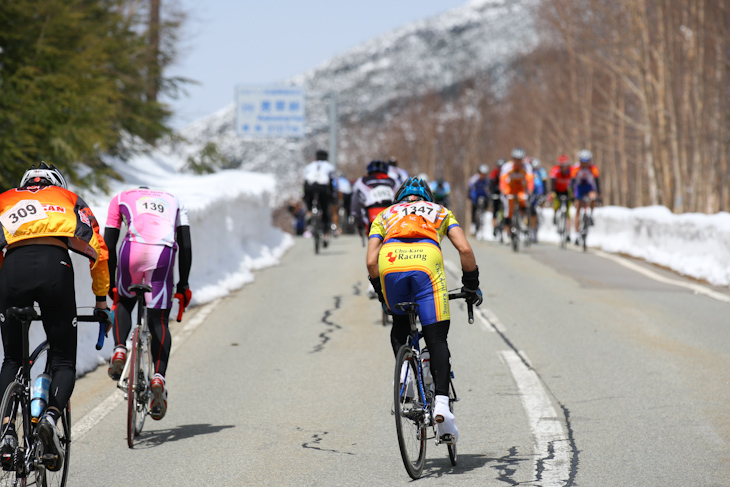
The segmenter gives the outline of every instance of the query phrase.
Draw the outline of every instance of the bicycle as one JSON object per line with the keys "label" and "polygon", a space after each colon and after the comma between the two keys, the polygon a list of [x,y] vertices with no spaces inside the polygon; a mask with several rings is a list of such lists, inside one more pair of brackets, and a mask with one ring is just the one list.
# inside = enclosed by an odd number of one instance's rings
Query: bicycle
{"label": "bicycle", "polygon": [[[9,418],[8,422],[3,424],[0,438],[4,438],[8,432],[10,425],[14,425],[18,441],[18,445],[12,453],[4,453],[0,459],[0,486],[28,486],[29,477],[33,477],[29,482],[44,486],[65,486],[68,476],[71,441],[71,424],[70,408],[68,404],[62,411],[56,426],[58,431],[62,452],[60,457],[44,451],[44,447],[37,430],[39,417],[31,415],[31,368],[51,347],[46,339],[29,354],[29,340],[28,335],[31,322],[42,319],[32,306],[22,308],[14,307],[9,308],[6,313],[7,318],[14,318],[21,322],[22,330],[22,365],[17,374],[4,393],[0,406],[3,420]],[[76,321],[100,323],[99,337],[95,349],[100,350],[103,344],[108,318],[102,310],[93,315],[81,315],[76,317]],[[51,366],[46,359],[45,373],[51,375]]]}
{"label": "bicycle", "polygon": [[[127,347],[129,351],[122,373],[117,383],[117,387],[124,392],[127,403],[127,443],[129,448],[133,448],[135,438],[139,436],[142,430],[146,416],[150,414],[150,404],[152,397],[150,385],[154,371],[152,364],[150,338],[150,333],[147,321],[147,312],[145,294],[152,291],[151,286],[144,284],[133,284],[127,289],[135,295],[137,310],[137,322],[133,330],[132,337],[127,340]],[[182,317],[178,315],[178,321]]]}
{"label": "bicycle", "polygon": [[510,236],[512,248],[514,252],[519,252],[519,243],[521,237],[524,241],[525,247],[529,247],[530,244],[529,231],[528,225],[524,221],[526,217],[526,210],[520,207],[521,208],[515,208],[515,214],[511,220],[510,231]]}
{"label": "bicycle", "polygon": [[587,240],[588,230],[592,223],[592,219],[590,215],[590,206],[591,200],[587,195],[580,199],[582,203],[579,215],[579,227],[578,231],[580,238],[580,243],[584,252],[587,252]]}
{"label": "bicycle", "polygon": [[474,235],[478,238],[483,225],[484,214],[486,210],[487,201],[485,196],[479,196],[475,205],[475,209],[474,213],[475,217],[474,222],[475,227],[475,231]]}
{"label": "bicycle", "polygon": [[556,211],[554,220],[556,225],[559,236],[560,246],[561,248],[565,248],[569,238],[569,224],[568,197],[565,195],[559,195],[559,205]]}
{"label": "bicycle", "polygon": [[[401,347],[396,358],[394,381],[394,407],[392,413],[395,417],[399,448],[404,465],[410,477],[415,480],[421,476],[425,463],[426,443],[428,439],[435,439],[436,445],[446,443],[451,466],[457,465],[457,447],[449,433],[439,437],[433,413],[435,396],[432,390],[425,386],[421,357],[420,340],[423,336],[417,325],[418,304],[413,302],[403,302],[395,305],[396,308],[408,313],[411,332],[406,344]],[[449,407],[453,414],[454,405],[459,399],[454,388],[452,371],[449,383]],[[461,292],[448,295],[450,300],[465,298],[468,294]],[[473,323],[473,306],[468,302],[468,314],[469,324]]]}

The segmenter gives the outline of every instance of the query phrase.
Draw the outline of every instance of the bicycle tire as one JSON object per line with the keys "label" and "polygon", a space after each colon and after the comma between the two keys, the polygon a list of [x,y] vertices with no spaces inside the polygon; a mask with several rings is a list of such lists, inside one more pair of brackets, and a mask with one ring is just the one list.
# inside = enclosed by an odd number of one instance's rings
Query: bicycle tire
{"label": "bicycle tire", "polygon": [[[458,457],[457,452],[457,447],[456,442],[452,444],[447,444],[447,447],[450,461],[452,466],[456,466]],[[453,384],[453,380],[450,380],[449,387],[449,408],[452,414],[454,413],[455,405],[457,398]]]}
{"label": "bicycle tire", "polygon": [[[26,427],[30,424],[27,420],[29,417],[29,404],[26,404],[27,398],[24,393],[24,387],[16,381],[13,381],[6,390],[0,403],[0,414],[4,417],[14,417],[19,447],[24,446],[26,451],[28,451],[27,445],[30,440]],[[20,460],[7,464],[15,469],[6,471],[4,468],[0,470],[0,486],[7,487],[18,485],[26,485],[27,477],[27,472],[24,472],[25,466],[24,459],[19,459],[14,456],[14,460]],[[0,438],[4,437],[7,428],[3,427],[0,436]],[[27,409],[26,413],[23,412]]]}
{"label": "bicycle tire", "polygon": [[518,252],[519,250],[519,235],[518,230],[514,227],[510,228],[511,245],[514,252]]}
{"label": "bicycle tire", "polygon": [[127,419],[127,443],[129,448],[133,448],[134,444],[134,438],[139,434],[136,433],[137,415],[137,391],[139,379],[140,363],[141,362],[139,354],[140,343],[139,336],[139,327],[135,327],[133,332],[130,367],[128,381],[127,400],[128,404]]}
{"label": "bicycle tire", "polygon": [[[138,387],[139,393],[137,397],[137,409],[138,421],[135,428],[135,437],[141,434],[145,420],[150,411],[151,399],[151,384],[153,367],[151,355],[151,346],[148,332],[140,342],[141,343],[143,339],[146,343],[142,344]],[[143,388],[139,391],[140,386]]]}
{"label": "bicycle tire", "polygon": [[321,241],[321,235],[319,225],[319,221],[316,221],[315,223],[313,235],[314,239],[314,248],[315,254],[319,254]]}
{"label": "bicycle tire", "polygon": [[563,250],[566,246],[566,240],[567,218],[567,212],[561,208],[558,215],[557,220],[559,237],[560,241],[560,246]]}
{"label": "bicycle tire", "polygon": [[[414,398],[420,395],[418,391],[418,374],[413,351],[404,344],[400,349],[397,356],[394,378],[394,411],[399,447],[404,466],[410,477],[415,480],[421,477],[425,463],[427,431],[422,409]],[[406,395],[408,386],[401,387],[401,370],[404,364],[408,364],[404,383],[408,384],[409,379],[414,384],[413,391],[415,395],[413,399],[409,401]]]}
{"label": "bicycle tire", "polygon": [[36,471],[36,485],[47,487],[65,487],[68,478],[71,438],[71,430],[70,426],[71,422],[70,412],[70,408],[67,404],[60,417],[60,421],[56,426],[59,433],[59,440],[64,451],[64,463],[62,468],[58,471],[52,471],[42,467],[38,467]]}
{"label": "bicycle tire", "polygon": [[581,242],[583,252],[587,252],[587,241],[588,225],[588,221],[587,210],[583,208],[583,212],[581,220],[581,226],[580,230]]}

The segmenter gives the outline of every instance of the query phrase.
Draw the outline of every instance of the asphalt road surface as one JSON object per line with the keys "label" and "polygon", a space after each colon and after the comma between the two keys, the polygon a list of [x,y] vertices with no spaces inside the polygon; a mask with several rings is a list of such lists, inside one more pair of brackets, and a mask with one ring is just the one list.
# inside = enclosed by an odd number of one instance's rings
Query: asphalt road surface
{"label": "asphalt road surface", "polygon": [[[458,395],[459,463],[452,468],[445,446],[428,445],[426,468],[418,485],[499,486],[730,486],[730,349],[729,304],[681,286],[655,280],[593,252],[584,253],[544,243],[516,254],[507,247],[491,242],[473,242],[486,300],[469,326],[464,305],[453,301],[449,340]],[[340,237],[315,257],[311,240],[300,239],[278,266],[257,272],[255,282],[224,299],[192,311],[181,325],[174,325],[174,351],[168,371],[169,410],[162,422],[149,419],[133,450],[126,447],[126,404],[114,391],[104,367],[78,381],[72,402],[75,432],[68,485],[77,486],[344,486],[405,485],[411,482],[401,462],[391,408],[394,358],[389,343],[389,329],[381,324],[379,303],[368,298],[364,250],[357,237]],[[460,288],[457,252],[444,243],[450,288]],[[687,285],[696,283],[641,263],[642,268]]]}

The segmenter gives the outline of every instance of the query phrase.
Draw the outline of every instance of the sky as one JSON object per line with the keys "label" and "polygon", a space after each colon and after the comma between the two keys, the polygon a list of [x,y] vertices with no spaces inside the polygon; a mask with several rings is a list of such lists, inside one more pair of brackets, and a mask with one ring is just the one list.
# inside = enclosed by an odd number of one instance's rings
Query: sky
{"label": "sky", "polygon": [[355,2],[348,0],[269,0],[265,1],[203,0],[162,0],[163,9],[166,1],[176,4],[188,13],[188,20],[183,32],[179,61],[167,71],[169,76],[181,76],[195,80],[200,84],[187,86],[188,95],[176,100],[162,99],[170,104],[175,112],[173,127],[178,128],[223,108],[233,100],[234,85],[247,83],[262,84],[283,82],[293,76],[319,66],[330,58],[364,42],[408,23],[433,16],[468,3],[468,0],[372,0]]}

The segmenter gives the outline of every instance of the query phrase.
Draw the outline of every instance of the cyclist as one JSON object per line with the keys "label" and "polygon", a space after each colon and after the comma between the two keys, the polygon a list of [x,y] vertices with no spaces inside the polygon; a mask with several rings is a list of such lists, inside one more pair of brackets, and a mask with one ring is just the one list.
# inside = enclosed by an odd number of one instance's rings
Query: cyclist
{"label": "cyclist", "polygon": [[[178,251],[179,279],[175,291],[183,296],[182,306],[188,306],[192,295],[188,283],[192,257],[190,230],[186,209],[175,196],[167,192],[141,187],[124,191],[114,197],[109,206],[104,238],[110,251],[109,268],[111,276],[115,276],[116,304],[113,327],[115,348],[110,360],[108,374],[114,381],[119,380],[125,363],[127,350],[125,344],[132,326],[131,314],[137,299],[128,289],[132,284],[144,283],[152,287],[152,292],[146,295],[147,315],[151,336],[151,351],[155,374],[150,384],[152,395],[150,414],[156,421],[163,418],[167,409],[167,394],[165,379],[171,344],[169,329],[169,317],[173,295],[174,254]],[[127,229],[117,257],[117,243],[123,222]]]}
{"label": "cyclist", "polygon": [[328,161],[328,155],[327,151],[321,150],[316,151],[316,160],[308,164],[304,169],[304,198],[307,210],[311,212],[313,201],[316,195],[319,202],[319,208],[321,212],[325,234],[325,238],[323,244],[327,247],[327,236],[330,230],[330,203],[334,190],[334,186],[333,182],[335,170],[334,166]]}
{"label": "cyclist", "polygon": [[396,188],[399,188],[405,180],[409,179],[409,174],[405,169],[398,167],[398,163],[397,159],[393,155],[388,159],[389,169],[388,176],[394,180],[396,184]]}
{"label": "cyclist", "polygon": [[[6,310],[11,307],[26,307],[38,303],[42,315],[43,325],[50,346],[48,357],[52,371],[48,407],[38,426],[38,431],[46,451],[58,456],[59,461],[48,470],[59,470],[63,463],[63,452],[56,427],[62,410],[66,407],[75,385],[77,348],[76,305],[73,270],[69,250],[89,258],[93,292],[96,297],[96,309],[108,310],[106,296],[109,289],[108,250],[100,234],[96,218],[81,197],[68,190],[65,178],[55,166],[41,162],[38,168],[33,166],[23,174],[18,189],[12,189],[0,194],[0,312],[0,327],[5,355],[0,373],[0,391],[4,392],[15,377],[22,364],[22,328],[17,321],[6,319]],[[14,425],[11,425],[0,447],[1,455],[12,454],[18,446]],[[6,250],[4,258],[1,250]]]}
{"label": "cyclist", "polygon": [[[551,198],[553,198],[553,204],[554,210],[556,213],[560,205],[560,196],[565,196],[568,214],[570,210],[571,193],[571,170],[569,157],[562,153],[558,158],[558,163],[552,167],[549,174],[550,180],[550,184]],[[554,213],[553,224],[557,224],[555,215]],[[570,236],[566,234],[566,240],[569,240]]]}
{"label": "cyclist", "polygon": [[462,269],[463,290],[469,294],[468,301],[478,306],[482,301],[482,293],[479,287],[479,272],[473,252],[462,229],[449,209],[434,203],[434,197],[427,183],[420,178],[409,178],[399,189],[395,196],[395,204],[380,213],[371,228],[366,261],[370,280],[380,299],[393,313],[393,327],[391,331],[391,343],[395,354],[405,344],[410,333],[408,316],[394,306],[400,302],[417,302],[424,338],[431,357],[430,367],[435,384],[435,399],[434,418],[438,425],[439,435],[452,434],[456,442],[458,434],[454,416],[449,410],[448,395],[450,372],[450,354],[447,341],[450,322],[448,294],[440,245],[442,237],[447,236],[459,253]]}
{"label": "cyclist", "polygon": [[431,182],[430,187],[434,197],[434,202],[438,204],[446,207],[450,206],[450,184],[442,177],[438,177],[435,181]]}
{"label": "cyclist", "polygon": [[[593,224],[592,216],[596,201],[600,196],[599,170],[592,162],[592,151],[584,149],[578,153],[579,163],[571,168],[572,186],[576,209],[575,222],[575,231],[579,232],[580,214],[580,210],[583,205],[582,198],[588,197],[591,211],[589,219],[589,224]],[[579,244],[580,237],[576,237],[576,244]]]}
{"label": "cyclist", "polygon": [[533,182],[534,188],[530,197],[529,203],[530,225],[531,238],[533,242],[537,243],[538,219],[537,207],[543,204],[547,191],[547,172],[541,165],[541,161],[534,157],[531,162],[533,173]]}
{"label": "cyclist", "polygon": [[388,176],[389,164],[381,160],[373,160],[367,166],[367,175],[358,179],[353,186],[353,192],[351,212],[360,228],[364,228],[369,232],[370,226],[380,211],[393,204],[393,199],[396,187],[394,180]]}
{"label": "cyclist", "polygon": [[505,159],[497,159],[497,161],[494,169],[489,174],[489,193],[491,194],[492,202],[492,210],[493,216],[492,220],[493,232],[493,236],[496,238],[498,234],[498,224],[497,219],[501,205],[501,196],[499,187],[500,175],[501,169],[505,162]]}
{"label": "cyclist", "polygon": [[[478,169],[478,172],[469,179],[469,193],[472,209],[472,221],[475,225],[475,230],[477,221],[482,217],[482,213],[486,208],[486,203],[489,198],[489,191],[488,166],[485,164],[481,164]],[[479,203],[480,197],[483,202],[481,208]]]}
{"label": "cyclist", "polygon": [[513,160],[503,165],[500,172],[500,191],[501,191],[505,214],[504,220],[506,229],[510,227],[512,217],[515,212],[515,201],[522,211],[526,211],[528,199],[528,194],[531,194],[534,188],[534,184],[532,170],[531,166],[524,164],[525,152],[522,148],[514,148],[511,154]]}

